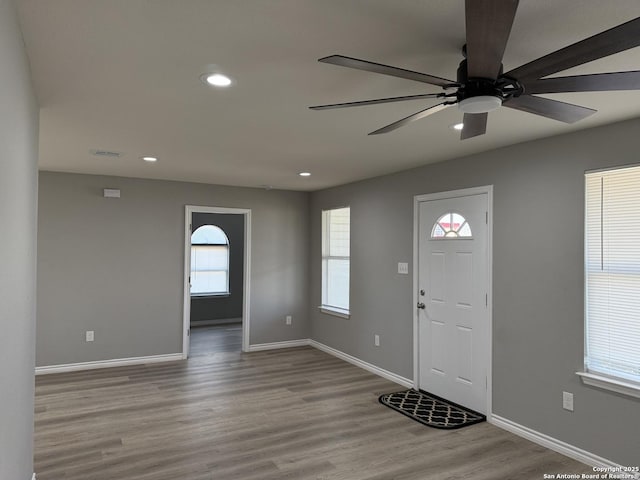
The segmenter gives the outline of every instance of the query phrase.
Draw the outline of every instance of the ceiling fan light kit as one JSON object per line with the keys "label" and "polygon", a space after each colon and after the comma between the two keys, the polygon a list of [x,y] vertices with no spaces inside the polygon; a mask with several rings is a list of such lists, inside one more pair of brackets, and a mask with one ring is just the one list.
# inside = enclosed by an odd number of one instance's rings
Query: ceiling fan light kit
{"label": "ceiling fan light kit", "polygon": [[640,90],[640,70],[599,74],[546,78],[550,75],[639,46],[640,42],[640,17],[568,46],[507,72],[503,73],[502,60],[518,6],[518,0],[465,0],[466,42],[462,49],[463,59],[458,68],[455,81],[427,74],[340,55],[333,55],[319,59],[319,62],[417,81],[442,88],[442,93],[394,97],[309,107],[314,110],[342,108],[439,97],[443,101],[370,133],[374,135],[388,132],[457,104],[459,110],[464,113],[461,140],[485,134],[488,113],[502,106],[567,123],[574,123],[596,113],[594,109],[537,96],[536,94],[625,90]]}
{"label": "ceiling fan light kit", "polygon": [[458,109],[464,113],[476,114],[485,113],[498,109],[502,104],[502,99],[496,96],[484,95],[478,95],[480,96],[469,97],[461,100],[457,103]]}

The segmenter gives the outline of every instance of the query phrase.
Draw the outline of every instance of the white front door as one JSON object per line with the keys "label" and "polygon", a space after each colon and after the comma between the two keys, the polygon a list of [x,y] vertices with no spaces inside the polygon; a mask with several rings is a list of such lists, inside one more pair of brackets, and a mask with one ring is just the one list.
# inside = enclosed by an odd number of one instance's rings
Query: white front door
{"label": "white front door", "polygon": [[423,390],[484,414],[487,410],[488,371],[490,363],[490,319],[488,305],[488,193],[418,201],[418,387]]}

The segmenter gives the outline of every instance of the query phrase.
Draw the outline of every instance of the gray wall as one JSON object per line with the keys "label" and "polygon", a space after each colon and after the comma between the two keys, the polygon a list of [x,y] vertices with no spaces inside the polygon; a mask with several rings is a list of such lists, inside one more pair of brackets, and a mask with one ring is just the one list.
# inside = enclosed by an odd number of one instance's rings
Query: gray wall
{"label": "gray wall", "polygon": [[192,232],[202,225],[210,224],[220,227],[227,235],[229,242],[229,296],[191,297],[191,307],[190,318],[192,325],[196,326],[204,321],[240,318],[243,314],[244,242],[244,215],[232,214],[194,213],[192,217]]}
{"label": "gray wall", "polygon": [[[38,307],[36,357],[37,365],[52,365],[182,352],[182,325],[185,204],[252,209],[251,294],[250,344],[308,338],[308,195],[304,193],[101,176],[41,172],[38,248]],[[102,188],[120,188],[121,199],[102,198]],[[95,330],[95,342],[85,343],[85,330]],[[288,313],[294,316],[293,326],[287,326],[283,320]]]}
{"label": "gray wall", "polygon": [[[413,262],[413,195],[494,184],[493,317],[493,413],[624,465],[638,465],[640,448],[640,400],[582,385],[575,373],[583,367],[583,268],[584,170],[639,162],[637,141],[640,119],[532,142],[323,191],[312,193],[310,211],[311,230],[310,313],[313,339],[408,378],[413,378],[412,314],[412,275],[397,275],[397,262]],[[321,295],[321,210],[350,204],[352,221],[351,318],[347,320],[318,312]],[[562,409],[562,390],[575,393],[575,411],[571,413]],[[381,347],[374,347],[374,334],[381,335]]]}
{"label": "gray wall", "polygon": [[33,470],[32,458],[34,378],[36,239],[38,111],[31,85],[29,68],[13,3],[8,0],[0,0],[0,217],[0,350],[0,479],[30,480]]}

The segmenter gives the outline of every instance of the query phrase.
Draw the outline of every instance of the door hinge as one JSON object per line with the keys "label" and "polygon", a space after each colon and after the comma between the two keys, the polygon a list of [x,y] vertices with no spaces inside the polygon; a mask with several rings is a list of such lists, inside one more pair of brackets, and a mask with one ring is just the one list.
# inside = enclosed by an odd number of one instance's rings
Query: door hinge
{"label": "door hinge", "polygon": [[188,329],[187,331],[187,335],[189,338],[190,334],[190,329]]}
{"label": "door hinge", "polygon": [[485,222],[488,226],[488,211],[486,211],[485,214],[486,214],[485,217]]}
{"label": "door hinge", "polygon": [[485,306],[488,306],[488,295],[486,292],[485,297]]}

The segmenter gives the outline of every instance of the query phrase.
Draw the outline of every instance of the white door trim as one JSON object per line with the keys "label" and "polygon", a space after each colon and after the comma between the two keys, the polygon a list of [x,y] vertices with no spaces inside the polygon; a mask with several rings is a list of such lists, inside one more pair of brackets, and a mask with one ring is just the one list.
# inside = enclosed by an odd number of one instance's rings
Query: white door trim
{"label": "white door trim", "polygon": [[191,221],[193,213],[244,214],[244,260],[243,267],[244,271],[243,284],[243,318],[242,351],[249,352],[250,338],[250,277],[251,255],[251,210],[238,208],[185,205],[184,269],[183,288],[183,337],[182,358],[187,359],[189,352],[190,312],[190,288],[189,284],[191,243]]}
{"label": "white door trim", "polygon": [[492,303],[492,279],[493,265],[492,261],[493,243],[492,235],[493,227],[493,185],[483,186],[414,196],[414,228],[413,251],[413,347],[414,354],[413,363],[413,374],[414,388],[419,389],[419,352],[418,309],[414,306],[418,304],[419,245],[419,206],[421,202],[483,194],[487,194],[488,219],[487,224],[487,303],[489,332],[487,338],[489,343],[487,351],[489,352],[487,376],[487,404],[487,417],[491,416],[492,408],[492,327],[493,322]]}

